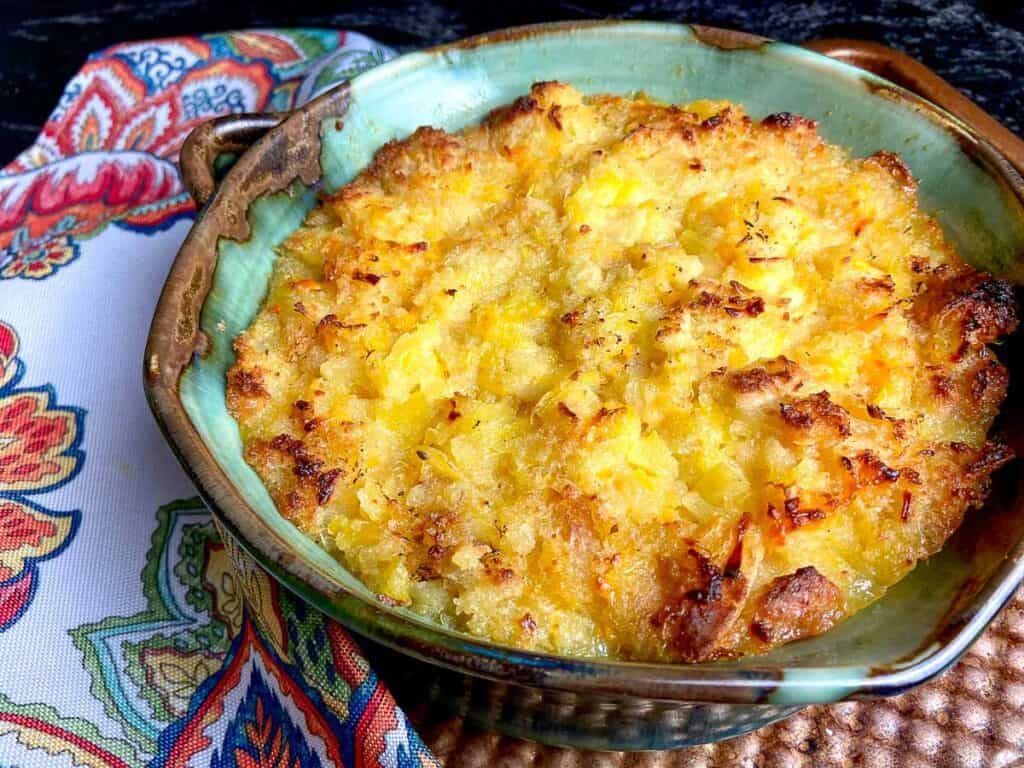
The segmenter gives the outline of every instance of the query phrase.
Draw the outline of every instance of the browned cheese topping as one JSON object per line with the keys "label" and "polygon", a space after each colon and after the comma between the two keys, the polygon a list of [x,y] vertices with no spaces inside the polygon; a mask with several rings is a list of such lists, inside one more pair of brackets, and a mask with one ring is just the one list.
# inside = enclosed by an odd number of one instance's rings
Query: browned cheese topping
{"label": "browned cheese topping", "polygon": [[914,176],[892,152],[859,159],[819,138],[814,121],[786,113],[753,121],[738,105],[705,101],[677,107],[638,97],[584,96],[565,84],[547,83],[458,135],[427,127],[381,148],[370,167],[319,205],[280,249],[264,307],[236,343],[237,363],[228,375],[228,398],[251,462],[284,515],[326,548],[388,604],[405,606],[443,625],[508,645],[566,654],[691,662],[754,652],[824,631],[875,600],[922,559],[940,549],[1011,453],[988,433],[1007,390],[1007,373],[988,346],[1017,325],[1010,286],[966,266],[917,202]]}

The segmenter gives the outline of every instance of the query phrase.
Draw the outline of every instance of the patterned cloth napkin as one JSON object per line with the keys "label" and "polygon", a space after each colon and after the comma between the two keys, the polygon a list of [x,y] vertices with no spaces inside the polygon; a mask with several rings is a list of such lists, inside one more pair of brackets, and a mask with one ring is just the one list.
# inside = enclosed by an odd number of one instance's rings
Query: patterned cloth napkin
{"label": "patterned cloth napkin", "polygon": [[248,31],[118,45],[93,55],[68,85],[35,144],[0,172],[0,766],[211,766],[238,767],[416,766],[436,764],[346,632],[275,586],[236,546],[222,538],[162,439],[144,401],[141,385],[142,351],[153,307],[174,254],[190,225],[194,209],[178,174],[175,157],[186,134],[201,121],[227,112],[287,110],[361,70],[393,56],[393,52],[358,34],[313,29]]}

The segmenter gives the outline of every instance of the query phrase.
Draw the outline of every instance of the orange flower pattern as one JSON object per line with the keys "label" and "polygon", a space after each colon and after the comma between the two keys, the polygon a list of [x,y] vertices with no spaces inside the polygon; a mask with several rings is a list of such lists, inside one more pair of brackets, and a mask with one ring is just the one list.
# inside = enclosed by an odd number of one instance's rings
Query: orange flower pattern
{"label": "orange flower pattern", "polygon": [[60,552],[73,537],[79,518],[79,512],[55,512],[32,503],[27,495],[53,489],[70,480],[82,465],[83,455],[78,448],[82,434],[83,409],[55,405],[56,395],[51,386],[34,389],[16,389],[24,367],[18,358],[18,338],[12,327],[0,321],[0,632],[12,625],[26,610],[37,585],[36,564]]}

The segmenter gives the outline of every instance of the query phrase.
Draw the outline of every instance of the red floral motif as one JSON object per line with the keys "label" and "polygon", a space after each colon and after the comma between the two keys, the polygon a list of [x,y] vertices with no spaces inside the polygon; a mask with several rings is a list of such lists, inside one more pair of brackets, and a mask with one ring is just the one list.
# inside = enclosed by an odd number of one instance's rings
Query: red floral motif
{"label": "red floral motif", "polygon": [[80,436],[82,412],[76,409],[54,405],[53,389],[27,390],[14,389],[22,368],[17,358],[18,339],[13,329],[0,321],[0,491],[3,495],[0,499],[0,631],[11,625],[28,605],[36,585],[35,563],[57,554],[71,539],[78,523],[78,513],[51,512],[27,500],[26,494],[51,489],[68,480],[81,465],[82,455],[76,448]]}
{"label": "red floral motif", "polygon": [[59,483],[75,468],[76,459],[62,454],[74,440],[76,433],[75,412],[47,410],[49,397],[46,393],[28,392],[0,400],[0,490],[26,490]]}
{"label": "red floral motif", "polygon": [[146,95],[146,85],[136,79],[127,63],[115,60],[88,62],[75,79],[81,90],[79,96],[58,120],[51,120],[44,129],[44,136],[51,139],[62,156],[113,148],[127,117]]}
{"label": "red floral motif", "polygon": [[[77,257],[79,248],[73,239],[95,233],[110,221],[136,229],[162,228],[193,210],[174,163],[183,140],[197,124],[223,113],[265,109],[276,82],[266,63],[214,59],[208,42],[170,39],[159,44],[118,46],[86,64],[66,88],[64,100],[50,117],[36,143],[9,165],[0,181],[0,278],[45,278]],[[247,43],[270,46],[265,34]],[[284,56],[285,42],[279,41],[274,52]]]}
{"label": "red floral motif", "polygon": [[18,342],[17,337],[13,330],[7,325],[0,323],[0,388],[2,388],[13,379],[18,369],[17,356]]}
{"label": "red floral motif", "polygon": [[260,110],[264,108],[275,83],[265,64],[220,60],[195,67],[155,93],[149,93],[148,85],[130,64],[116,56],[105,56],[87,63],[68,86],[67,91],[75,94],[75,98],[54,112],[34,146],[16,159],[6,170],[13,174],[80,153],[101,151],[144,151],[162,158],[173,159],[185,137],[196,125],[216,115],[246,109]]}
{"label": "red floral motif", "polygon": [[[91,154],[64,160],[0,181],[0,278],[23,277],[42,278],[74,259],[78,250],[72,238],[115,218],[130,226],[151,226],[170,221],[192,210],[174,164],[142,152],[123,152],[116,154]],[[10,259],[4,263],[5,251]]]}
{"label": "red floral motif", "polygon": [[[214,734],[216,725],[229,711],[230,698],[250,685],[254,671],[259,668],[276,690],[273,701],[291,700],[290,720],[302,723],[302,730],[323,744],[326,755],[331,765],[344,765],[336,731],[329,722],[335,718],[329,710],[322,710],[312,702],[303,679],[293,677],[286,665],[264,643],[252,621],[247,616],[223,666],[211,679],[213,683],[203,700],[195,702],[199,705],[162,736],[162,754],[153,764],[166,768],[183,767],[187,765],[211,764],[211,757],[216,748]],[[279,760],[284,757],[283,750],[274,750],[274,727],[257,699],[256,731],[244,730],[246,737],[256,736],[256,750],[244,749],[232,752],[238,766],[289,766]],[[280,711],[275,719],[279,724],[285,715]],[[267,757],[275,757],[279,762],[266,762]]]}
{"label": "red floral motif", "polygon": [[276,725],[273,720],[266,714],[262,699],[257,699],[255,706],[255,722],[245,722],[244,728],[250,747],[235,747],[234,754],[237,768],[301,768],[298,758],[292,754],[291,748],[285,737],[284,729]]}
{"label": "red floral motif", "polygon": [[[39,519],[30,515],[25,508],[13,503],[0,503],[0,551],[11,551],[22,546],[38,547],[44,538],[53,536],[56,531],[56,526],[51,522]],[[5,580],[11,574],[5,574],[2,563],[0,565],[0,581]]]}
{"label": "red floral motif", "polygon": [[35,146],[8,167],[9,177],[0,180],[0,278],[46,276],[78,255],[71,238],[94,232],[105,223],[114,220],[131,227],[153,227],[168,223],[193,209],[173,163],[184,137],[197,125],[215,115],[246,109],[264,109],[275,82],[264,64],[223,60],[188,71],[163,90],[149,96],[147,86],[128,63],[116,57],[89,61],[68,87],[79,95],[68,105],[55,111]]}
{"label": "red floral motif", "polygon": [[0,630],[10,626],[24,611],[33,594],[35,586],[35,572],[27,571],[22,577],[8,584],[0,585]]}
{"label": "red floral motif", "polygon": [[59,267],[67,264],[77,256],[77,247],[70,237],[64,235],[45,239],[38,248],[30,249],[15,253],[7,264],[0,271],[0,278],[24,277],[36,279],[45,278],[54,272]]}
{"label": "red floral motif", "polygon": [[50,227],[69,213],[79,220],[75,206],[93,204],[98,196],[105,195],[110,209],[120,214],[143,205],[154,203],[181,190],[181,183],[173,163],[158,161],[145,153],[129,153],[118,157],[117,163],[102,155],[58,162],[20,176],[0,188],[0,230],[11,230],[22,224],[28,214]]}
{"label": "red floral motif", "polygon": [[[13,732],[20,743],[39,745],[54,759],[67,764],[72,763],[77,766],[102,766],[106,768],[131,768],[131,764],[102,745],[107,739],[97,738],[98,732],[83,720],[55,718],[47,712],[48,708],[45,704],[19,708],[23,711],[0,711],[0,733],[9,734]],[[0,624],[3,624],[4,606],[0,602]]]}
{"label": "red floral motif", "polygon": [[279,35],[254,30],[236,33],[231,36],[232,45],[239,54],[249,58],[265,58],[279,65],[290,65],[300,61],[306,56],[291,40]]}
{"label": "red floral motif", "polygon": [[175,165],[178,152],[187,134],[202,121],[225,113],[289,108],[295,99],[300,76],[346,41],[345,33],[319,30],[249,31],[195,38],[174,38],[116,45],[92,57],[71,81],[33,146],[0,172],[0,279],[44,279],[79,256],[79,239],[98,233],[110,222],[141,231],[165,228],[192,211],[193,205],[182,184]]}
{"label": "red floral motif", "polygon": [[[59,516],[13,501],[3,501],[0,505],[0,585],[25,571],[26,560],[50,554],[62,546],[74,527],[74,520],[66,516]],[[0,587],[0,601],[4,591]]]}

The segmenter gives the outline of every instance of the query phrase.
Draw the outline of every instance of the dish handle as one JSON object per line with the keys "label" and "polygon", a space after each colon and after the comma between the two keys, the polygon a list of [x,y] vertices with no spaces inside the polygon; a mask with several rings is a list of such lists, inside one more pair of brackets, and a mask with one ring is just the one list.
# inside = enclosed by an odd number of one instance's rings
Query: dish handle
{"label": "dish handle", "polygon": [[838,38],[815,40],[802,44],[807,48],[881,76],[927,99],[963,121],[1004,156],[1020,173],[1024,174],[1024,141],[986,112],[927,66],[906,54],[881,44],[872,42]]}
{"label": "dish handle", "polygon": [[202,207],[213,196],[224,170],[231,165],[232,156],[238,156],[250,148],[269,131],[286,119],[287,113],[243,113],[228,115],[205,122],[192,131],[185,140],[180,151],[179,165],[185,187],[198,207]]}

